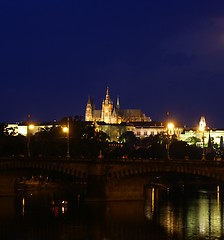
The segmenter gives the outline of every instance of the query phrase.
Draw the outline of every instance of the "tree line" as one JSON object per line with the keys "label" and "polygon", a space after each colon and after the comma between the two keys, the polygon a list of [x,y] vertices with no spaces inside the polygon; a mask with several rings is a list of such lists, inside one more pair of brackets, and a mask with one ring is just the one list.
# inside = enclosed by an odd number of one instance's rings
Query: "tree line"
{"label": "tree line", "polygon": [[[121,135],[116,143],[111,142],[109,136],[105,133],[101,131],[96,131],[94,124],[91,124],[82,120],[82,117],[77,116],[73,117],[69,117],[69,144],[65,133],[62,130],[62,126],[66,126],[68,119],[65,117],[51,127],[43,127],[33,135],[25,136],[18,134],[12,129],[8,129],[5,123],[0,124],[0,157],[26,157],[28,152],[28,137],[29,139],[29,149],[31,157],[44,158],[65,158],[68,144],[71,158],[78,159],[96,159],[102,157],[105,159],[165,159],[169,156],[173,159],[201,159],[202,155],[202,148],[197,146],[197,142],[195,138],[189,142],[181,141],[174,135],[170,138],[165,132],[156,135],[152,135],[141,139],[135,136],[133,132],[129,131],[125,132]],[[215,158],[219,153],[219,157],[223,158],[223,151],[216,145],[206,148],[206,158],[210,160]]]}

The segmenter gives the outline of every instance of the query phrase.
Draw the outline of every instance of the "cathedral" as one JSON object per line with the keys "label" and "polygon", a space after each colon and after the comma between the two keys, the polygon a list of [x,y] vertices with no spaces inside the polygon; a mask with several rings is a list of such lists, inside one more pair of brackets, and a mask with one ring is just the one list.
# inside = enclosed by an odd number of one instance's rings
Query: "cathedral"
{"label": "cathedral", "polygon": [[123,109],[123,111],[120,107],[120,102],[118,97],[115,105],[113,102],[110,98],[109,93],[109,89],[107,86],[105,99],[102,102],[102,109],[95,109],[95,106],[93,102],[89,97],[87,102],[85,114],[85,121],[90,121],[103,122],[107,124],[119,124],[123,122],[127,123],[132,122],[151,122],[151,118],[146,116],[140,109]]}

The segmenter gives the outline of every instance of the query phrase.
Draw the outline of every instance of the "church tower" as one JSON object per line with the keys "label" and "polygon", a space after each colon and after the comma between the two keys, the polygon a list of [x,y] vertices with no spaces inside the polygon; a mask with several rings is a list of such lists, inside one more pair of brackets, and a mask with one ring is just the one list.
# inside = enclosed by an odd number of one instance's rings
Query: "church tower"
{"label": "church tower", "polygon": [[87,105],[86,106],[85,121],[93,121],[93,107],[89,96],[88,98]]}
{"label": "church tower", "polygon": [[203,116],[201,116],[199,124],[199,130],[201,131],[205,131],[206,124],[205,117]]}
{"label": "church tower", "polygon": [[106,93],[106,97],[104,101],[103,99],[102,105],[101,120],[102,121],[104,121],[106,123],[111,123],[111,120],[113,108],[113,103],[110,99],[109,94],[109,88],[107,87]]}

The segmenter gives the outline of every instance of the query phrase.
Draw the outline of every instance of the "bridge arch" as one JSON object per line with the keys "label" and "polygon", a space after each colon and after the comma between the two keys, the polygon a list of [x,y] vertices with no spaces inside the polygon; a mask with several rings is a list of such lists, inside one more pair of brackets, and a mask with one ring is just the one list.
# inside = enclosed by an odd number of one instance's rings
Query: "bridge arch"
{"label": "bridge arch", "polygon": [[135,176],[140,176],[145,174],[158,173],[179,173],[195,175],[203,177],[208,177],[218,181],[223,181],[224,183],[224,170],[222,167],[220,170],[218,166],[217,169],[209,169],[209,167],[206,167],[202,168],[201,166],[197,167],[193,166],[195,165],[189,166],[184,165],[182,166],[178,165],[178,166],[173,165],[165,166],[142,166],[137,166],[139,165],[133,166],[127,165],[122,168],[116,169],[111,169],[111,170],[107,175],[107,180],[108,182],[112,182],[115,180],[121,180],[128,177]]}
{"label": "bridge arch", "polygon": [[25,161],[8,161],[6,162],[1,162],[0,165],[0,171],[3,170],[23,169],[46,170],[50,172],[61,173],[65,174],[66,175],[75,177],[83,179],[86,179],[88,175],[86,169],[79,165],[75,164],[68,166],[67,164],[54,162],[43,162],[33,161],[29,162]]}
{"label": "bridge arch", "polygon": [[142,199],[143,197],[144,186],[148,184],[150,180],[150,176],[162,173],[192,174],[191,175],[210,178],[220,182],[224,182],[224,162],[192,161],[150,161],[134,162],[104,161],[97,162],[91,161],[78,161],[66,160],[62,161],[58,160],[53,161],[51,160],[37,160],[25,159],[23,160],[10,160],[0,161],[0,171],[3,172],[8,170],[29,169],[45,170],[49,172],[60,173],[81,181],[85,181],[87,184],[89,196],[92,194],[106,200],[121,200]]}
{"label": "bridge arch", "polygon": [[69,166],[66,164],[58,162],[46,161],[47,162],[39,161],[41,162],[35,161],[31,161],[26,160],[22,161],[0,161],[0,195],[15,195],[15,183],[18,178],[31,176],[39,173],[54,176],[53,178],[58,174],[60,174],[56,177],[60,178],[66,176],[70,179],[71,183],[85,183],[88,176],[88,174],[86,170],[87,168],[77,164],[73,164]]}
{"label": "bridge arch", "polygon": [[131,166],[127,164],[119,168],[113,167],[107,175],[106,195],[107,195],[109,199],[120,199],[124,198],[129,199],[144,199],[144,189],[153,179],[157,174],[172,174],[189,175],[197,177],[205,177],[217,182],[224,183],[224,171],[223,167],[218,165],[214,166],[215,165],[210,166],[206,164],[197,164],[199,165],[191,164],[166,164],[159,164],[154,166],[145,164],[146,165],[140,165],[136,164]]}

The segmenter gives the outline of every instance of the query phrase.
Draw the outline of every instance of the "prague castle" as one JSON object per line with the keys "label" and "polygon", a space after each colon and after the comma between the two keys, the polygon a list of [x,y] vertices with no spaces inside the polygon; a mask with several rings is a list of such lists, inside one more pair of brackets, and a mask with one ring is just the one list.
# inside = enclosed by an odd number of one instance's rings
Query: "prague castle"
{"label": "prague castle", "polygon": [[116,105],[114,105],[112,100],[110,98],[109,93],[109,89],[108,86],[106,90],[106,94],[105,98],[102,103],[102,108],[101,110],[95,109],[95,106],[93,102],[89,97],[88,100],[86,107],[85,117],[85,121],[88,121],[103,122],[107,124],[119,124],[123,122],[129,123],[130,122],[150,122],[151,118],[146,116],[140,109],[121,109],[120,106],[119,98],[117,98]]}
{"label": "prague castle", "polygon": [[102,102],[102,109],[96,109],[94,104],[89,97],[87,102],[85,114],[85,121],[90,122],[94,122],[95,128],[96,126],[96,131],[103,131],[109,136],[111,141],[117,141],[122,134],[127,131],[131,131],[138,137],[145,137],[151,135],[155,135],[159,133],[164,131],[164,127],[162,123],[153,122],[151,118],[146,116],[140,109],[120,109],[120,103],[119,98],[117,98],[115,106],[110,98],[109,92],[109,88],[107,86],[105,99]]}
{"label": "prague castle", "polygon": [[[205,118],[203,115],[201,118],[198,126],[188,128],[175,125],[171,133],[168,133],[168,120],[164,122],[158,121],[154,121],[149,117],[148,117],[139,109],[121,109],[119,98],[117,98],[115,105],[111,99],[110,100],[109,89],[107,86],[105,99],[102,102],[102,109],[96,109],[94,104],[89,97],[87,103],[85,111],[85,121],[95,125],[94,126],[96,131],[101,131],[107,134],[111,141],[117,142],[120,136],[124,133],[129,131],[133,132],[136,137],[141,139],[159,134],[163,134],[176,135],[177,139],[191,144],[196,141],[198,146],[208,146],[210,142],[219,146],[223,145],[224,134],[224,130],[208,127],[207,128]],[[28,127],[27,123],[7,124],[6,131],[10,134],[16,135],[20,134],[26,136],[28,135]],[[56,122],[47,123],[34,124],[33,129],[29,130],[30,134],[34,134],[44,128],[50,128],[54,126]],[[60,126],[60,123],[56,124]]]}
{"label": "prague castle", "polygon": [[[109,89],[107,86],[105,99],[102,102],[102,109],[95,109],[95,106],[89,97],[86,107],[85,116],[85,121],[94,122],[96,129],[107,133],[111,140],[112,141],[116,141],[123,132],[128,131],[132,131],[136,137],[143,138],[162,133],[167,133],[167,122],[154,122],[151,118],[146,116],[140,109],[126,109],[122,110],[120,107],[119,97],[117,100],[115,106],[109,95]],[[202,144],[202,138],[206,146],[211,138],[214,144],[220,144],[220,139],[224,137],[224,131],[219,129],[214,129],[210,128],[209,131],[206,127],[203,133],[203,138],[202,133],[198,128],[192,128],[188,129],[178,126],[174,127],[173,132],[177,137],[180,140],[188,142],[193,136],[199,140],[199,144]],[[206,118],[202,117],[199,123],[199,129],[201,125],[206,126],[205,119]]]}

